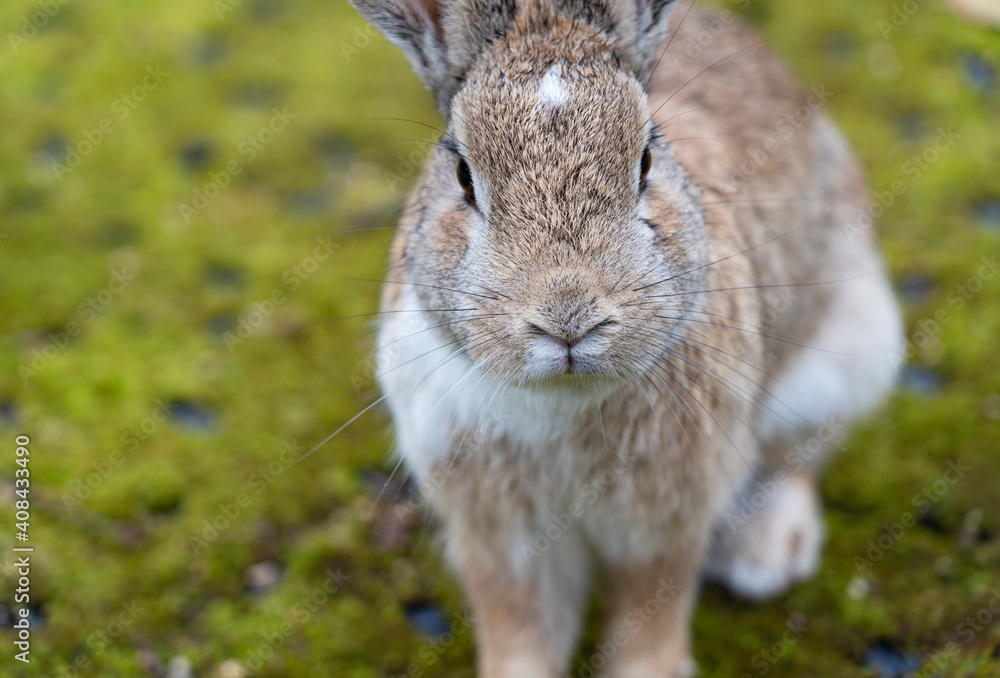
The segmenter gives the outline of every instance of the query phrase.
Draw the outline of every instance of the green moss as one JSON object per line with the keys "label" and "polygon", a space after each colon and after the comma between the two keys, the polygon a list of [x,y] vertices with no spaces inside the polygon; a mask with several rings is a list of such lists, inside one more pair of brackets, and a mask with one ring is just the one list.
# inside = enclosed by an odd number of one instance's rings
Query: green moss
{"label": "green moss", "polygon": [[[386,541],[395,511],[375,502],[371,469],[392,469],[387,421],[377,408],[295,466],[282,461],[283,444],[310,450],[370,402],[372,317],[333,319],[374,312],[384,265],[396,213],[427,146],[413,139],[433,139],[441,118],[402,58],[343,2],[246,0],[220,16],[212,2],[68,3],[26,44],[0,49],[0,268],[3,274],[0,401],[16,408],[15,420],[0,419],[3,440],[25,432],[32,436],[32,596],[43,612],[28,670],[2,661],[0,676],[55,675],[80,657],[89,676],[146,675],[145,662],[186,655],[198,676],[222,676],[223,662],[267,655],[257,675],[378,677],[415,671],[452,678],[473,676],[472,633],[461,628],[454,643],[431,640],[409,627],[403,604],[431,600],[456,620],[465,606],[425,515],[411,516],[410,539],[394,546]],[[929,657],[955,643],[959,652],[938,675],[973,678],[996,675],[1000,623],[969,635],[965,620],[986,608],[1000,572],[996,492],[1000,377],[1000,276],[981,280],[981,290],[964,297],[983,260],[999,254],[1000,235],[974,216],[978,201],[999,199],[998,88],[972,88],[962,70],[966,54],[1000,68],[997,33],[967,25],[940,4],[928,3],[884,40],[878,22],[892,18],[893,2],[749,3],[747,13],[806,83],[834,91],[828,109],[859,151],[876,192],[907,182],[879,224],[894,279],[927,278],[931,292],[905,306],[911,338],[932,319],[941,327],[936,340],[917,347],[914,359],[942,378],[934,394],[903,393],[852,434],[824,480],[830,536],[819,576],[775,602],[749,606],[714,588],[704,592],[693,623],[696,653],[704,676],[865,676],[859,665],[871,643],[885,637],[910,654]],[[877,560],[867,552],[885,531],[957,460],[971,467]],[[104,119],[115,127],[61,179],[51,168]],[[933,143],[941,128],[957,130],[959,140],[914,179],[904,164]],[[153,419],[163,401],[185,404],[211,417],[207,428]],[[247,568],[264,560],[278,564],[283,576],[274,587],[252,594],[244,578]],[[277,108],[296,116],[250,159],[245,143],[271,122]],[[763,655],[783,638],[789,616],[802,614],[808,630],[772,664]],[[0,24],[16,30],[40,6],[23,0],[0,6]],[[115,270],[136,277],[93,313],[80,309],[106,287]],[[123,116],[122,98],[141,85],[149,67],[168,74]],[[34,357],[72,320],[82,331],[50,359]],[[350,578],[321,604],[302,608],[333,570]],[[248,338],[234,333],[275,292],[281,300]],[[578,660],[590,658],[597,626],[589,624]],[[979,529],[959,540],[972,510],[983,510]],[[324,261],[310,259],[327,234],[335,247]],[[12,600],[12,570],[3,569],[2,601]],[[132,602],[140,612],[119,627],[117,619]],[[871,589],[857,600],[848,595],[861,580]],[[205,207],[196,197],[225,183]],[[0,549],[15,544],[9,529],[0,533]]]}

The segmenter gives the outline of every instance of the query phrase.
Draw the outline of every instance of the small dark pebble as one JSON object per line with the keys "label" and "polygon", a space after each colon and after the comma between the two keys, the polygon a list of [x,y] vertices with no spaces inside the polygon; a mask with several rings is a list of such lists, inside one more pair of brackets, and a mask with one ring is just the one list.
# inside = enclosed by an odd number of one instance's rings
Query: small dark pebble
{"label": "small dark pebble", "polygon": [[40,628],[44,626],[47,620],[47,615],[45,609],[45,603],[29,607],[28,610],[28,621],[32,628]]}
{"label": "small dark pebble", "polygon": [[913,143],[919,142],[923,138],[926,128],[926,118],[924,114],[920,113],[913,113],[900,116],[897,120],[897,128],[902,138],[907,141]]}
{"label": "small dark pebble", "polygon": [[124,547],[131,549],[137,548],[143,545],[145,541],[145,536],[139,528],[131,524],[119,522],[115,524],[113,531],[114,536],[118,544]]}
{"label": "small dark pebble", "polygon": [[993,541],[995,537],[994,533],[988,529],[982,528],[975,532],[973,537],[974,543],[980,545],[989,543]]}
{"label": "small dark pebble", "polygon": [[214,316],[207,324],[207,330],[213,335],[221,339],[225,334],[233,329],[234,325],[234,318],[230,316]]}
{"label": "small dark pebble", "polygon": [[263,108],[277,105],[281,88],[277,85],[269,83],[250,81],[237,84],[234,91],[234,97],[238,103],[251,107],[259,107]]}
{"label": "small dark pebble", "polygon": [[848,35],[841,33],[835,33],[828,36],[824,41],[823,48],[827,56],[834,60],[845,62],[853,58],[856,52],[856,45],[854,40]]}
{"label": "small dark pebble", "polygon": [[420,521],[420,514],[406,505],[399,504],[383,513],[379,518],[373,530],[373,540],[381,548],[385,550],[402,550],[409,544],[412,530]]}
{"label": "small dark pebble", "polygon": [[285,3],[279,2],[275,0],[256,0],[250,6],[249,15],[253,21],[260,23],[264,23],[272,21],[278,18],[285,13],[286,7]]}
{"label": "small dark pebble", "polygon": [[449,622],[444,612],[436,605],[432,603],[421,602],[408,604],[405,607],[406,618],[413,628],[422,633],[431,637],[438,638],[449,632]]}
{"label": "small dark pebble", "polygon": [[915,305],[920,305],[926,300],[930,293],[934,288],[935,284],[934,280],[929,275],[922,273],[912,273],[903,277],[899,284],[898,291],[901,297],[908,303]]}
{"label": "small dark pebble", "polygon": [[139,660],[148,674],[154,678],[167,678],[167,672],[165,667],[147,638],[144,638],[139,641],[136,653]]}
{"label": "small dark pebble", "polygon": [[11,402],[2,402],[0,405],[0,420],[9,425],[16,425],[19,420],[19,412],[17,406]]}
{"label": "small dark pebble", "polygon": [[43,138],[36,147],[36,151],[44,156],[46,160],[64,162],[67,154],[67,147],[68,143],[65,137],[57,134],[53,134]]}
{"label": "small dark pebble", "polygon": [[105,227],[102,235],[102,242],[108,247],[112,248],[130,245],[136,242],[137,238],[137,229],[134,224],[125,222],[117,222],[109,224]]}
{"label": "small dark pebble", "polygon": [[146,505],[150,514],[160,516],[168,516],[176,514],[182,505],[182,496],[178,494],[168,493],[162,495],[148,498]]}
{"label": "small dark pebble", "polygon": [[179,400],[177,401],[172,401],[170,419],[176,425],[185,428],[197,430],[205,430],[213,427],[215,418],[213,413],[208,409],[200,405],[193,403]]}
{"label": "small dark pebble", "polygon": [[243,272],[237,269],[221,265],[209,265],[207,272],[207,282],[209,286],[218,289],[233,291],[238,291],[243,288],[244,278]]}
{"label": "small dark pebble", "polygon": [[207,166],[213,155],[213,150],[210,142],[198,140],[186,143],[181,149],[179,154],[182,164],[187,171],[197,171]]}
{"label": "small dark pebble", "polygon": [[901,379],[902,386],[907,390],[911,392],[926,395],[936,395],[942,390],[944,383],[944,379],[936,372],[926,367],[910,365],[904,368]]}
{"label": "small dark pebble", "polygon": [[981,91],[991,91],[995,89],[997,84],[997,76],[995,67],[990,63],[977,54],[970,52],[965,52],[962,56],[963,69],[966,79],[971,86]]}
{"label": "small dark pebble", "polygon": [[206,67],[214,65],[222,61],[227,57],[229,50],[227,45],[222,36],[215,34],[207,34],[200,37],[192,46],[187,56],[187,60],[194,65],[200,67]]}
{"label": "small dark pebble", "polygon": [[1000,199],[992,199],[979,202],[974,207],[974,213],[977,219],[983,222],[990,230],[1000,230]]}
{"label": "small dark pebble", "polygon": [[371,496],[379,498],[380,502],[387,504],[408,501],[413,488],[406,473],[399,470],[391,478],[380,469],[368,468],[361,472],[361,481],[365,488]]}
{"label": "small dark pebble", "polygon": [[284,201],[284,205],[287,210],[293,214],[300,217],[311,217],[321,215],[326,211],[328,204],[328,197],[326,191],[320,189],[315,190],[291,193],[285,196]]}
{"label": "small dark pebble", "polygon": [[341,169],[347,166],[355,151],[354,143],[347,137],[334,133],[330,133],[321,137],[316,143],[317,148],[323,159],[326,166],[330,169]]}
{"label": "small dark pebble", "polygon": [[893,640],[879,640],[867,650],[862,663],[864,667],[872,669],[882,678],[903,678],[910,675],[920,667],[922,661],[919,656],[907,654]]}
{"label": "small dark pebble", "polygon": [[917,518],[917,524],[921,527],[931,532],[938,534],[946,534],[950,532],[949,527],[945,524],[937,513],[932,508],[919,514]]}

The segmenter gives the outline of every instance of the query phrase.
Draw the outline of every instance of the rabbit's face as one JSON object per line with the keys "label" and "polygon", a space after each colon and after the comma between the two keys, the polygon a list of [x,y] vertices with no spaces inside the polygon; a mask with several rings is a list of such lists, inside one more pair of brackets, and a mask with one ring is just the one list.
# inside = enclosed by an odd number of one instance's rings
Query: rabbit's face
{"label": "rabbit's face", "polygon": [[701,218],[667,146],[650,124],[651,110],[641,83],[617,64],[611,50],[594,34],[574,40],[571,32],[557,59],[549,49],[534,56],[531,43],[500,45],[482,56],[453,99],[448,133],[432,163],[425,194],[435,196],[417,225],[413,247],[426,250],[437,265],[431,271],[414,261],[410,271],[435,322],[486,372],[522,385],[549,386],[562,383],[615,382],[624,377],[645,372],[686,321],[696,299],[704,253]]}

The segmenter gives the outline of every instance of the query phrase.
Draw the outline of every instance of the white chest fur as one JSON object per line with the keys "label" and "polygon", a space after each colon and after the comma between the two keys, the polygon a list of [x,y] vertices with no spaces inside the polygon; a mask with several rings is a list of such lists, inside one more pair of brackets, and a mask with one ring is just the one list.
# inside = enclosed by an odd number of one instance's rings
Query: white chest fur
{"label": "white chest fur", "polygon": [[380,384],[393,415],[399,449],[418,480],[434,465],[444,462],[457,443],[456,436],[480,436],[503,437],[527,453],[551,453],[594,405],[593,401],[579,395],[556,392],[535,392],[517,388],[479,370],[460,349],[459,344],[450,342],[424,313],[407,311],[419,308],[416,296],[408,291],[403,293],[399,306],[405,312],[393,313],[383,324],[378,343]]}

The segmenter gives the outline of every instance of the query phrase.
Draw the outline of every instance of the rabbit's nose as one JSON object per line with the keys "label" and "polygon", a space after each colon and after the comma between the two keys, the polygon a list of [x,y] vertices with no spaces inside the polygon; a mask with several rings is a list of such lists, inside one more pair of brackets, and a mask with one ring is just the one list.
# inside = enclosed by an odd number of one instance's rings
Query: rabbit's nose
{"label": "rabbit's nose", "polygon": [[606,317],[596,322],[584,324],[574,322],[563,324],[551,324],[547,323],[543,324],[528,322],[528,330],[532,335],[548,337],[567,349],[571,349],[589,335],[596,334],[617,324],[611,317]]}

